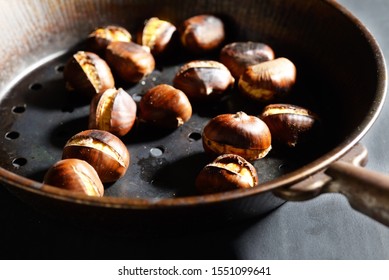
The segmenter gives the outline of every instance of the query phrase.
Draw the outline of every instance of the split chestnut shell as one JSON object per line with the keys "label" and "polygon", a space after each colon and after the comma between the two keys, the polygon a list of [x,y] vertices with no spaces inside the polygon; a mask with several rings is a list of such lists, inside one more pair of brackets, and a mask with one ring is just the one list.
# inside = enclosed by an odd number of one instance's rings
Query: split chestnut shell
{"label": "split chestnut shell", "polygon": [[196,178],[195,184],[197,191],[204,194],[221,192],[239,189],[246,189],[256,187],[258,184],[258,176],[255,167],[249,162],[240,156],[233,154],[225,154],[216,158],[213,162],[206,165],[200,172]]}
{"label": "split chestnut shell", "polygon": [[273,139],[290,147],[294,147],[300,143],[308,141],[309,137],[319,122],[319,118],[317,114],[305,108],[290,104],[270,104],[265,107],[260,117],[268,126],[272,134]]}
{"label": "split chestnut shell", "polygon": [[75,135],[70,138],[65,145],[62,156],[63,159],[70,158],[75,158],[84,160],[94,167],[103,183],[116,181],[126,173],[130,163],[130,154],[127,148],[121,140],[110,132],[99,130],[86,130]]}
{"label": "split chestnut shell", "polygon": [[83,160],[77,159],[64,159],[57,162],[49,168],[44,177],[44,183],[63,189],[69,190],[70,191],[84,194],[90,196],[95,196],[102,197],[104,193],[104,187],[96,171],[90,164]]}
{"label": "split chestnut shell", "polygon": [[234,114],[225,114],[219,115],[210,120],[203,129],[202,138],[203,147],[206,152],[217,155],[226,154],[236,154],[250,161],[256,160],[264,157],[271,149],[271,134],[269,128],[262,120],[255,116],[250,116],[243,112],[238,112]]}

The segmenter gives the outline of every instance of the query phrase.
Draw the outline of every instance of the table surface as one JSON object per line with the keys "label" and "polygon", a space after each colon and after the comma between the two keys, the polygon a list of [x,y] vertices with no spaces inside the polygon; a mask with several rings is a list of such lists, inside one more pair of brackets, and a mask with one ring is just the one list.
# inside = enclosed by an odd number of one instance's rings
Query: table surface
{"label": "table surface", "polygon": [[[5,188],[0,187],[0,259],[164,259],[389,259],[389,228],[353,210],[342,195],[334,194],[326,194],[306,202],[288,202],[263,218],[211,230],[175,236],[143,236],[135,238],[124,236],[111,236],[103,233],[93,232],[68,224],[59,223],[35,211],[8,192]],[[347,8],[364,23],[377,40],[383,51],[385,57],[389,59],[389,0],[340,0],[339,2]],[[386,126],[389,119],[389,106],[386,102],[381,115],[366,136],[361,141],[369,150],[369,160],[367,168],[382,172],[389,173],[389,155],[386,151],[389,147],[389,131]]]}

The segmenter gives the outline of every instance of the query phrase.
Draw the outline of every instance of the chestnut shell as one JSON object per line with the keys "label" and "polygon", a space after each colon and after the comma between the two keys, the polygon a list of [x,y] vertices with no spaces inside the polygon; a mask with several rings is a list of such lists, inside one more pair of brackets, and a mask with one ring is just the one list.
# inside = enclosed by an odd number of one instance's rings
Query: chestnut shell
{"label": "chestnut shell", "polygon": [[130,163],[130,154],[127,148],[124,144],[118,137],[107,131],[91,129],[80,132],[70,138],[65,145],[62,156],[63,159],[70,158],[76,158],[84,160],[94,167],[103,183],[116,181],[126,173]]}
{"label": "chestnut shell", "polygon": [[261,158],[267,155],[271,148],[271,133],[266,123],[256,116],[250,116],[243,112],[238,112],[234,114],[221,114],[211,119],[204,127],[202,135],[202,142],[205,151],[211,154],[217,154],[217,155],[229,153],[237,154],[250,161]]}
{"label": "chestnut shell", "polygon": [[117,89],[108,89],[103,93],[95,96],[92,100],[90,108],[89,121],[89,129],[96,129],[109,131],[117,136],[124,136],[129,132],[135,123],[137,107],[135,102],[129,94],[121,88]]}
{"label": "chestnut shell", "polygon": [[300,144],[308,141],[315,131],[320,120],[318,115],[310,110],[296,105],[288,104],[271,104],[266,106],[260,116],[260,117],[268,126],[271,132],[273,139],[279,143],[284,144],[290,147],[294,147]]}
{"label": "chestnut shell", "polygon": [[155,60],[148,47],[144,47],[138,44],[131,42],[112,42],[107,46],[105,54],[105,58],[107,62],[112,68],[117,76],[121,79],[126,82],[135,83],[139,82],[142,78],[150,74],[154,70],[155,66]]}
{"label": "chestnut shell", "polygon": [[203,14],[194,16],[185,20],[178,28],[182,45],[191,52],[199,54],[209,52],[218,48],[222,43],[225,39],[225,33],[224,24],[222,20],[216,16],[212,15]]}
{"label": "chestnut shell", "polygon": [[149,124],[165,128],[176,128],[182,125],[190,119],[192,115],[192,106],[186,95],[180,90],[166,84],[161,84],[150,89],[142,98],[139,104],[139,119]]}
{"label": "chestnut shell", "polygon": [[106,25],[108,26],[99,27],[94,30],[89,34],[86,42],[88,49],[94,52],[104,54],[104,52],[109,43],[116,41],[130,42],[132,38],[131,33],[125,28],[121,26],[115,25]]}
{"label": "chestnut shell", "polygon": [[94,95],[102,93],[106,90],[115,86],[115,82],[110,68],[106,62],[95,53],[82,51],[79,51],[69,59],[65,65],[63,73],[68,89],[77,91],[88,97],[93,97]]}
{"label": "chestnut shell", "polygon": [[97,196],[102,197],[104,193],[104,187],[96,171],[90,164],[83,160],[77,159],[64,159],[57,162],[49,168],[45,174],[44,179],[44,183],[63,189],[69,190],[75,192],[82,193],[91,196]]}
{"label": "chestnut shell", "polygon": [[184,92],[190,100],[197,101],[202,101],[219,99],[222,96],[232,87],[235,81],[227,67],[225,67],[222,63],[211,60],[196,60],[187,63],[182,66],[176,74],[173,80],[173,85]]}
{"label": "chestnut shell", "polygon": [[203,194],[222,192],[238,189],[246,189],[258,186],[258,176],[255,167],[249,162],[242,157],[234,154],[225,154],[218,157],[211,163],[206,165],[200,172],[196,178],[195,184],[197,191]]}

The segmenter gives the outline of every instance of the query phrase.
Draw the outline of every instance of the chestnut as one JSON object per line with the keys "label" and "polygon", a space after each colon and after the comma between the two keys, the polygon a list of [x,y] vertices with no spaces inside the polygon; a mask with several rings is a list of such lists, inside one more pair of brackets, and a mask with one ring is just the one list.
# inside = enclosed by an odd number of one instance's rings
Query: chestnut
{"label": "chestnut", "polygon": [[75,192],[84,194],[90,196],[95,196],[102,197],[104,193],[104,187],[96,171],[90,164],[83,160],[77,159],[64,159],[57,162],[52,166],[48,170],[45,174],[44,179],[44,183],[63,189],[69,190]]}
{"label": "chestnut", "polygon": [[155,66],[155,60],[148,47],[144,47],[138,44],[131,42],[112,42],[107,46],[105,54],[105,58],[107,62],[112,68],[115,74],[117,74],[122,80],[126,82],[135,83],[139,82],[142,78],[150,74],[154,70]]}
{"label": "chestnut", "polygon": [[213,15],[203,14],[205,15],[198,15],[191,17],[187,19],[179,26],[178,30],[180,35],[180,39],[183,46],[191,52],[198,54],[205,53],[216,49],[220,47],[225,38],[225,31],[223,21],[219,18]]}
{"label": "chestnut", "polygon": [[189,99],[196,101],[202,101],[218,99],[232,87],[235,81],[230,72],[222,63],[211,60],[196,60],[187,63],[182,66],[176,74],[173,80],[173,86],[181,90],[187,95]]}
{"label": "chestnut", "polygon": [[123,136],[129,132],[135,123],[136,115],[136,104],[132,97],[125,91],[121,88],[117,89],[113,88],[107,90],[103,93],[95,96],[92,100],[90,108],[89,121],[89,129],[96,129],[108,131],[118,136]]}
{"label": "chestnut", "polygon": [[261,63],[266,61],[273,60],[275,56],[273,51],[271,47],[263,43],[257,42],[253,42],[250,41],[246,42],[234,42],[226,45],[221,49],[220,54],[220,62],[224,64],[228,68],[235,79],[238,80],[243,73],[245,69],[249,66]]}
{"label": "chestnut", "polygon": [[75,158],[84,160],[94,167],[103,183],[116,181],[124,175],[129,167],[130,159],[129,151],[122,141],[116,136],[107,131],[91,129],[93,130],[89,130],[83,131],[71,137],[64,146],[62,157],[63,159],[70,158]]}
{"label": "chestnut", "polygon": [[171,23],[167,21],[160,19],[156,17],[152,17],[146,21],[142,30],[138,35],[138,39],[137,40],[139,44],[148,47],[153,55],[158,55],[164,52],[171,42],[173,35],[177,28]]}
{"label": "chestnut", "polygon": [[195,186],[198,192],[205,194],[214,193],[239,189],[247,189],[255,187],[258,185],[258,176],[255,167],[241,156],[233,154],[225,154],[216,158],[213,162],[206,165],[200,172],[196,178],[195,182]]}
{"label": "chestnut", "polygon": [[160,84],[147,91],[140,101],[139,106],[139,120],[163,128],[176,128],[182,125],[190,119],[192,115],[192,107],[186,95],[182,91],[167,84]]}
{"label": "chestnut", "polygon": [[94,30],[89,34],[86,42],[88,49],[93,52],[100,53],[104,53],[105,50],[109,43],[116,41],[130,42],[132,40],[132,36],[128,30],[123,27],[115,25],[106,25],[108,26],[99,27]]}
{"label": "chestnut", "polygon": [[96,94],[103,93],[106,89],[114,87],[115,83],[111,70],[107,63],[95,53],[83,51],[77,51],[67,62],[64,67],[64,78],[68,89],[72,91],[73,90],[83,93],[85,96],[92,97]]}
{"label": "chestnut", "polygon": [[294,147],[301,142],[306,142],[319,120],[318,115],[310,110],[302,107],[290,104],[270,104],[265,107],[260,117],[268,126],[271,132],[273,139],[290,147]]}
{"label": "chestnut", "polygon": [[296,82],[296,66],[288,59],[283,57],[250,66],[248,66],[241,76],[238,83],[239,89],[243,95],[255,100],[262,101],[272,101],[287,94]]}
{"label": "chestnut", "polygon": [[265,157],[271,149],[271,133],[266,123],[256,116],[252,116],[240,111],[234,114],[221,114],[211,119],[204,127],[202,135],[202,142],[204,149],[207,153],[219,155],[231,153],[241,156],[247,160],[252,161]]}

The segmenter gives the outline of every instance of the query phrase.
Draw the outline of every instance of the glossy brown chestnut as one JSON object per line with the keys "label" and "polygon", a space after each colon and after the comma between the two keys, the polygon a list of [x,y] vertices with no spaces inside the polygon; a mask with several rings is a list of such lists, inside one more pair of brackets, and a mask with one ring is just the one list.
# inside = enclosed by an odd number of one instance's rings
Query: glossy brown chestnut
{"label": "glossy brown chestnut", "polygon": [[177,28],[171,23],[167,21],[160,19],[156,17],[153,17],[146,21],[144,26],[142,30],[138,35],[138,39],[137,40],[139,44],[148,47],[153,55],[157,55],[163,53],[168,46],[171,42],[173,35]]}
{"label": "glossy brown chestnut", "polygon": [[125,91],[121,88],[117,89],[113,88],[107,90],[103,93],[95,96],[92,100],[90,108],[89,121],[89,129],[96,129],[108,131],[118,136],[123,136],[129,132],[133,126],[136,118],[136,111],[137,109],[136,104],[132,97]]}
{"label": "glossy brown chestnut", "polygon": [[250,116],[243,112],[238,112],[234,114],[224,114],[216,116],[209,121],[203,129],[202,138],[203,147],[206,152],[219,155],[224,154],[236,154],[250,161],[262,158],[267,155],[271,148],[271,136],[269,128],[262,120],[255,116]]}
{"label": "glossy brown chestnut", "polygon": [[98,27],[88,35],[87,42],[87,47],[93,52],[100,53],[104,53],[105,50],[109,43],[116,41],[129,42],[132,40],[132,36],[128,30],[123,27],[115,25],[107,25],[109,26]]}
{"label": "glossy brown chestnut", "polygon": [[83,94],[88,97],[92,97],[96,94],[103,93],[106,89],[114,87],[115,83],[111,70],[107,63],[95,53],[82,51],[78,51],[66,62],[64,69],[64,78],[66,82],[66,85],[69,90],[74,90]]}
{"label": "glossy brown chestnut", "polygon": [[258,64],[266,61],[273,60],[275,56],[273,51],[271,47],[263,43],[257,42],[253,42],[249,41],[247,42],[235,42],[225,45],[220,52],[220,62],[224,64],[228,68],[235,79],[238,80],[248,66]]}
{"label": "glossy brown chestnut", "polygon": [[123,81],[133,83],[139,82],[142,78],[150,74],[154,70],[155,66],[155,61],[153,56],[150,52],[150,49],[148,48],[132,42],[111,42],[107,47],[106,51],[105,56],[107,63],[111,66],[114,71]]}
{"label": "glossy brown chestnut", "polygon": [[90,164],[83,160],[77,159],[63,159],[54,164],[46,173],[44,177],[44,183],[63,189],[69,190],[75,192],[84,194],[90,196],[95,196],[102,197],[104,193],[104,187],[96,171]]}
{"label": "glossy brown chestnut", "polygon": [[308,141],[310,134],[319,121],[319,117],[313,112],[305,108],[299,106],[288,104],[271,104],[265,107],[260,117],[268,126],[271,132],[273,139],[290,147],[294,147],[300,143]]}
{"label": "glossy brown chestnut", "polygon": [[247,189],[255,187],[258,185],[258,176],[255,167],[249,162],[242,157],[234,154],[225,154],[218,157],[211,163],[206,165],[200,172],[196,178],[195,185],[198,192],[205,194],[214,193],[239,189]]}
{"label": "glossy brown chestnut", "polygon": [[180,68],[173,80],[173,85],[184,92],[190,100],[199,101],[211,100],[219,98],[231,88],[235,81],[230,72],[222,63],[211,60],[196,60],[187,63]]}
{"label": "glossy brown chestnut", "polygon": [[139,104],[139,120],[159,127],[168,128],[176,128],[182,125],[190,119],[192,115],[192,107],[186,95],[180,90],[166,84],[161,84],[150,89],[142,98]]}
{"label": "glossy brown chestnut", "polygon": [[128,149],[119,138],[109,132],[101,130],[86,130],[75,135],[68,140],[63,150],[62,159],[71,158],[76,158],[84,160],[94,167],[103,183],[116,181],[126,173],[130,163],[130,155]]}
{"label": "glossy brown chestnut", "polygon": [[278,59],[271,60],[247,67],[239,79],[239,89],[242,93],[244,95],[252,99],[260,101],[272,101],[288,93],[296,82],[296,67],[291,61],[286,58],[276,58]]}
{"label": "glossy brown chestnut", "polygon": [[216,49],[220,47],[225,38],[225,33],[223,21],[219,18],[215,16],[211,15],[198,15],[187,19],[182,24],[179,28],[180,38],[183,46],[190,51],[194,53],[203,53],[211,51]]}

